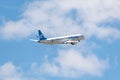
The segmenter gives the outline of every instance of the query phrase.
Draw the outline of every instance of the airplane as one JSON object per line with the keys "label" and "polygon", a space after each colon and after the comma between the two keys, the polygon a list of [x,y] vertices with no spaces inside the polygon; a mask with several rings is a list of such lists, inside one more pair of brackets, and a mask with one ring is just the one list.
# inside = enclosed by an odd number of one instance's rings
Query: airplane
{"label": "airplane", "polygon": [[38,30],[38,33],[37,38],[40,38],[38,40],[30,39],[33,41],[38,43],[49,44],[68,44],[75,45],[82,40],[86,39],[85,38],[84,35],[80,34],[71,35],[58,37],[50,38],[46,38],[41,31],[42,30]]}

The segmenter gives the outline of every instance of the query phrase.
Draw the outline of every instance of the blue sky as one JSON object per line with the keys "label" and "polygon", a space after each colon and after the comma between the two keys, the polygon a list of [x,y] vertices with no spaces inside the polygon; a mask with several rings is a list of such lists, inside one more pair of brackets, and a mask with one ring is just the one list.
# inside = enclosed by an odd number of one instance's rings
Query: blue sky
{"label": "blue sky", "polygon": [[[83,0],[60,0],[62,1],[54,0],[10,0],[6,1],[0,1],[0,58],[0,80],[62,80],[91,80],[95,79],[100,80],[119,80],[120,68],[120,41],[119,43],[120,37],[120,17],[119,4],[120,6],[119,0],[108,0],[104,1],[100,0],[89,0],[91,1]],[[66,35],[78,33],[81,33],[85,35],[86,39],[74,46],[70,45],[52,45],[38,44],[30,41],[29,39],[34,38],[36,39],[35,34],[36,36],[38,28],[42,30],[46,37],[50,37]]]}

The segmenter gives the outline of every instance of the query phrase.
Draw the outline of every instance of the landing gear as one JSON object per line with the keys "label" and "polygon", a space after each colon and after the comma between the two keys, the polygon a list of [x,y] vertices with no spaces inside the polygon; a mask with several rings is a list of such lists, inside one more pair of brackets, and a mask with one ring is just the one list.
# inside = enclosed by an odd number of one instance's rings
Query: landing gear
{"label": "landing gear", "polygon": [[71,43],[71,45],[76,45],[73,43]]}
{"label": "landing gear", "polygon": [[78,42],[80,42],[80,39],[78,39]]}
{"label": "landing gear", "polygon": [[71,43],[71,45],[74,45],[78,43],[76,43]]}

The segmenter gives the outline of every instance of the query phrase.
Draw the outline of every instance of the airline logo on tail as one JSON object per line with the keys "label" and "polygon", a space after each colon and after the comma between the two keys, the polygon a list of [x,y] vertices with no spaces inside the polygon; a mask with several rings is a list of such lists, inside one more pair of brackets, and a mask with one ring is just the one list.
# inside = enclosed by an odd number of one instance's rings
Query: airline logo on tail
{"label": "airline logo on tail", "polygon": [[38,30],[38,36],[39,40],[45,40],[46,39],[40,30]]}

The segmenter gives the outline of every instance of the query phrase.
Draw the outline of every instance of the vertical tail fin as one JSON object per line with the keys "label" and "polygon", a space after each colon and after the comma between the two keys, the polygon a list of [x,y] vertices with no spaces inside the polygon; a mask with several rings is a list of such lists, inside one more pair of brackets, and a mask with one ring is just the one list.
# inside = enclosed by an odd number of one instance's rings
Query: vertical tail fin
{"label": "vertical tail fin", "polygon": [[45,40],[46,38],[46,36],[45,38],[43,34],[40,29],[39,31],[38,29],[38,36],[39,40]]}

